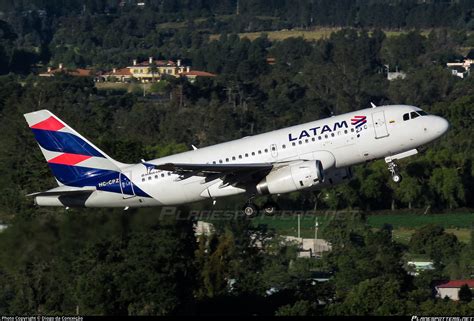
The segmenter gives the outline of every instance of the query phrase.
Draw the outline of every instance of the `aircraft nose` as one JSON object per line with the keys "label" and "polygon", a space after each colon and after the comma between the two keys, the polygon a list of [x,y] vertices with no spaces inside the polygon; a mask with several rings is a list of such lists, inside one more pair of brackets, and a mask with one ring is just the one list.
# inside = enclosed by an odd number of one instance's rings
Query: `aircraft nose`
{"label": "aircraft nose", "polygon": [[436,119],[436,133],[440,136],[441,136],[446,133],[450,126],[449,122],[445,119],[437,116]]}

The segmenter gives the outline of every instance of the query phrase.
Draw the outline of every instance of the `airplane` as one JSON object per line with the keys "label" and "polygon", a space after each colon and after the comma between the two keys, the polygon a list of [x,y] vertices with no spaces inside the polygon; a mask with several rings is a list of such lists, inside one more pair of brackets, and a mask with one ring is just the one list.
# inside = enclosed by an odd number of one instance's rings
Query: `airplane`
{"label": "airplane", "polygon": [[[38,206],[86,207],[121,207],[125,209],[138,207],[178,205],[209,199],[215,202],[217,198],[246,193],[249,199],[243,207],[243,213],[250,217],[259,212],[252,199],[260,195],[277,195],[298,191],[308,191],[345,182],[352,178],[352,165],[384,158],[394,182],[399,183],[401,179],[396,161],[417,154],[420,147],[437,139],[449,129],[449,122],[444,118],[428,114],[418,107],[406,105],[371,106],[372,107],[273,131],[201,148],[192,145],[192,150],[173,155],[134,164],[127,164],[116,161],[74,130],[47,109],[23,114],[59,186],[43,192],[29,194]],[[276,202],[269,200],[262,208],[267,215],[273,213],[277,207]]]}

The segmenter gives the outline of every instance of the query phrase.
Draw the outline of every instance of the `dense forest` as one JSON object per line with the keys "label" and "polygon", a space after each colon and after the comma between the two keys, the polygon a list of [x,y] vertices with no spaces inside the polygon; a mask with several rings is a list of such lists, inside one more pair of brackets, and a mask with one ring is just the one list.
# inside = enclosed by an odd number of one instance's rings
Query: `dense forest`
{"label": "dense forest", "polygon": [[[367,226],[366,217],[374,211],[407,209],[422,213],[452,212],[474,207],[473,165],[474,77],[456,78],[444,65],[467,55],[474,45],[473,1],[422,1],[400,0],[372,1],[253,1],[247,0],[209,1],[146,1],[146,8],[137,7],[135,1],[83,1],[1,0],[0,13],[0,221],[9,226],[0,233],[0,314],[161,315],[208,314],[307,315],[473,315],[474,302],[468,294],[459,303],[434,297],[433,285],[442,280],[473,277],[474,235],[465,244],[439,226],[430,225],[418,229],[406,245],[393,241],[389,226],[376,230]],[[242,218],[217,221],[214,235],[195,238],[190,210],[211,208],[210,202],[179,207],[182,217],[161,216],[161,208],[136,210],[56,209],[35,207],[26,194],[52,188],[56,184],[22,115],[36,109],[49,109],[113,157],[123,162],[137,162],[191,149],[191,144],[201,147],[370,106],[371,101],[378,105],[393,103],[413,104],[449,120],[451,127],[448,133],[419,154],[399,163],[404,179],[399,186],[391,182],[385,162],[377,161],[354,167],[355,179],[338,187],[311,193],[294,193],[280,198],[283,209],[356,210],[357,215],[337,216],[321,228],[322,237],[330,241],[334,249],[319,260],[297,259],[297,246],[283,240],[272,230]],[[177,78],[168,78],[145,98],[138,84],[132,83],[130,92],[97,89],[93,79],[60,75],[50,78],[37,77],[37,71],[61,62],[70,67],[88,67],[101,70],[151,56],[167,59],[180,58],[198,68],[219,74],[214,78],[199,78],[193,83]],[[309,28],[320,26],[342,27],[327,38],[312,42],[299,37],[272,42],[264,33],[254,41],[237,36],[237,32],[278,30],[284,28]],[[413,278],[404,267],[409,254],[432,260],[436,268]],[[217,208],[240,208],[243,199],[218,201]],[[387,69],[405,71],[407,78],[387,81]],[[329,282],[314,282],[314,273],[330,274]],[[381,29],[401,29],[401,33],[393,37]],[[275,58],[275,64],[267,64],[267,57]],[[209,34],[219,34],[218,38],[210,41]]]}

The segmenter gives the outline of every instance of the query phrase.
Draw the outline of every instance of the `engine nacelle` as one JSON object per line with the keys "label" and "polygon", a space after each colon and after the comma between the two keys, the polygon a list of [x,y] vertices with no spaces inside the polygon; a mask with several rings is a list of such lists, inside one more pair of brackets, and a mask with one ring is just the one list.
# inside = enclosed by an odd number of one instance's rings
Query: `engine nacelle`
{"label": "engine nacelle", "polygon": [[348,181],[353,177],[352,170],[350,167],[344,167],[346,168],[342,168],[332,169],[325,172],[325,177],[324,182],[320,185],[323,185],[321,187],[331,186],[334,185],[342,183],[346,181]]}
{"label": "engine nacelle", "polygon": [[324,179],[324,173],[322,165],[318,159],[314,161],[308,161],[296,162],[270,172],[256,187],[258,193],[262,195],[271,194],[287,193],[299,190],[310,188],[317,184],[321,183]]}

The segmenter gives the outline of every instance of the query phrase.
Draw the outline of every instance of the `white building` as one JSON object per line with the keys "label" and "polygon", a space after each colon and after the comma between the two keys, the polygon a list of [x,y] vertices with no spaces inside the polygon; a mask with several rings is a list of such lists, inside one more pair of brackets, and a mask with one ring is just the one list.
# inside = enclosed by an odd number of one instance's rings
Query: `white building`
{"label": "white building", "polygon": [[438,297],[443,298],[447,297],[451,299],[456,301],[459,300],[459,291],[462,286],[466,284],[467,284],[469,288],[470,288],[472,292],[474,289],[474,279],[470,279],[466,280],[453,280],[446,283],[441,284],[435,287],[437,294]]}

